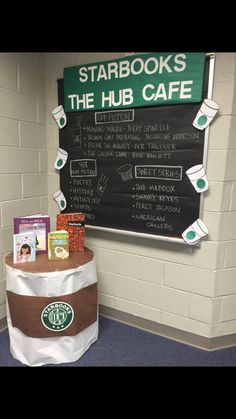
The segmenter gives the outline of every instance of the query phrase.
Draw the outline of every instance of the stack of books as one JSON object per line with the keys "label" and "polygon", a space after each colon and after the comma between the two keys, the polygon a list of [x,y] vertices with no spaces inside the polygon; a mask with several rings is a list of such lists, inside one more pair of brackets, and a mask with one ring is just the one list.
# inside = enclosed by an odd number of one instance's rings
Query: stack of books
{"label": "stack of books", "polygon": [[14,232],[13,247],[14,263],[21,263],[36,260],[36,253],[48,253],[48,260],[65,260],[69,258],[69,252],[72,251],[84,252],[85,228],[85,213],[64,213],[62,214],[57,214],[57,218],[56,231],[50,231],[50,217],[47,215],[38,214],[14,218]]}

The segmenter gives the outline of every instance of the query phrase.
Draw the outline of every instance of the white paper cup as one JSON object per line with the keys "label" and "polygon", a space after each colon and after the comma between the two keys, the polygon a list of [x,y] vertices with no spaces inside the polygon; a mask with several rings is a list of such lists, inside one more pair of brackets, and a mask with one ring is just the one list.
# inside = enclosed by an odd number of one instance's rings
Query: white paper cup
{"label": "white paper cup", "polygon": [[53,197],[57,203],[60,209],[60,210],[64,210],[66,208],[67,204],[66,199],[64,195],[61,190],[56,191],[53,195]]}
{"label": "white paper cup", "polygon": [[54,167],[59,170],[64,166],[67,160],[68,156],[68,152],[61,148],[58,148],[58,152],[55,163],[54,162]]}
{"label": "white paper cup", "polygon": [[192,167],[187,170],[186,173],[190,180],[193,186],[198,193],[199,193],[203,192],[209,188],[209,184],[207,178],[205,174],[205,170],[202,164],[200,164]]}
{"label": "white paper cup", "polygon": [[210,123],[218,111],[219,109],[219,105],[214,101],[210,99],[205,99],[202,104],[194,120],[192,125],[196,128],[200,130],[202,130],[206,128]]}
{"label": "white paper cup", "polygon": [[66,115],[65,113],[62,105],[58,105],[52,112],[52,114],[58,125],[60,129],[64,127],[66,125],[67,121]]}
{"label": "white paper cup", "polygon": [[201,219],[198,219],[193,222],[182,234],[183,239],[189,244],[192,245],[198,243],[201,238],[208,234],[208,230],[206,226]]}

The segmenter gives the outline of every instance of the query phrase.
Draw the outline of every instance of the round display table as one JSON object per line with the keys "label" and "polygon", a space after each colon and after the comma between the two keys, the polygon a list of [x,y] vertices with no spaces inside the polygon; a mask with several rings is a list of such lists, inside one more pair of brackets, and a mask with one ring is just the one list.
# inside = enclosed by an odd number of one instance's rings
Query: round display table
{"label": "round display table", "polygon": [[35,262],[19,263],[13,263],[13,257],[12,253],[5,258],[6,275],[7,309],[7,318],[10,340],[10,351],[13,357],[26,365],[35,366],[73,362],[79,359],[98,338],[98,309],[96,265],[93,252],[86,247],[84,252],[70,252],[69,260],[49,261],[47,254],[38,254]]}

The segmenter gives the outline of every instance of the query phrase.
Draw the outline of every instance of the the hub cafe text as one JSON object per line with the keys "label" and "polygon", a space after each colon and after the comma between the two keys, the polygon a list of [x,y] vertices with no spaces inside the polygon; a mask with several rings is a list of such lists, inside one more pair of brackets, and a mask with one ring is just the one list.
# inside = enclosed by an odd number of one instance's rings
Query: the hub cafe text
{"label": "the hub cafe text", "polygon": [[146,54],[136,55],[115,60],[64,68],[64,88],[65,110],[67,112],[90,110],[151,106],[166,105],[171,104],[200,102],[202,98],[202,89],[205,57],[205,53],[150,53]]}

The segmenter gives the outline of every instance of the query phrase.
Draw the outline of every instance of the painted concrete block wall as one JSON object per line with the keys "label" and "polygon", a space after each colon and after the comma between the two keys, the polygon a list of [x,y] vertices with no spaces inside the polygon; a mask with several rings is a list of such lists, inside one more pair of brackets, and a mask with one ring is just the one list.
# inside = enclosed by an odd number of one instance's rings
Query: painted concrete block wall
{"label": "painted concrete block wall", "polygon": [[[100,304],[186,331],[207,337],[213,337],[236,332],[236,312],[234,307],[236,299],[235,275],[236,271],[236,171],[235,167],[236,149],[236,97],[235,93],[236,63],[236,53],[216,54],[213,97],[220,104],[220,113],[210,127],[209,144],[207,159],[207,175],[210,182],[210,189],[205,194],[203,209],[203,220],[209,228],[209,236],[203,241],[200,249],[177,244],[142,238],[136,238],[115,233],[87,230],[85,243],[95,251],[98,274]],[[49,213],[54,219],[58,211],[57,204],[53,202],[51,195],[59,186],[59,177],[53,167],[58,145],[58,131],[51,117],[51,111],[57,104],[56,78],[63,77],[63,67],[123,57],[124,53],[71,53],[67,54],[45,54],[46,106],[47,117],[48,165]]]}
{"label": "painted concrete block wall", "polygon": [[44,55],[37,53],[0,53],[0,320],[6,315],[5,283],[4,262],[5,257],[12,249],[13,217],[39,213],[47,213],[48,196],[47,185],[47,157],[45,115]]}
{"label": "painted concrete block wall", "polygon": [[[180,245],[104,232],[87,231],[86,244],[94,250],[97,262],[100,292],[100,303],[145,318],[204,336],[212,337],[236,332],[236,316],[234,306],[236,291],[235,282],[236,264],[235,260],[236,242],[236,174],[235,163],[236,151],[235,140],[236,116],[235,73],[236,59],[235,54],[216,54],[215,78],[213,97],[220,105],[219,115],[210,128],[209,147],[207,163],[207,174],[210,181],[210,190],[205,194],[203,219],[209,227],[210,235],[202,244],[201,249],[195,249]],[[58,129],[51,115],[51,111],[57,104],[57,78],[63,77],[63,68],[67,66],[123,57],[124,53],[92,53],[40,54],[0,53],[0,221],[0,318],[5,316],[5,306],[4,257],[12,248],[12,218],[16,216],[40,212],[52,215],[52,228],[58,211],[57,205],[52,198],[52,194],[59,186],[59,175],[53,167],[58,147]]]}
{"label": "painted concrete block wall", "polygon": [[[215,299],[221,301],[221,305],[220,316],[218,322],[212,322],[212,337],[236,333],[236,314],[233,305],[236,298],[236,289],[235,285],[236,271],[236,260],[234,251],[236,248],[236,216],[235,197],[236,175],[236,115],[236,54],[223,53],[217,54],[215,78],[213,97],[220,105],[220,115],[211,129],[210,142],[210,147],[218,155],[222,152],[223,177],[219,181],[223,184],[222,204],[219,212],[219,225],[218,238],[220,245],[224,247],[223,256],[223,265],[215,269]],[[215,179],[219,178],[217,172],[218,160],[215,160],[215,167],[213,170],[213,161],[209,159],[209,164],[211,168],[211,176]]]}
{"label": "painted concrete block wall", "polygon": [[[235,280],[236,268],[236,171],[235,167],[236,149],[236,100],[235,89],[236,67],[236,54],[225,53],[216,55],[213,97],[220,105],[219,115],[210,127],[209,146],[207,162],[207,175],[210,182],[210,189],[205,194],[203,213],[203,219],[208,226],[210,233],[208,239],[203,241],[200,249],[191,248],[187,246],[105,232],[87,231],[86,244],[94,250],[97,264],[101,304],[141,317],[207,337],[212,337],[236,333],[236,314],[235,310],[236,292]],[[53,192],[59,188],[59,176],[53,166],[57,152],[58,142],[58,128],[51,116],[51,111],[57,104],[57,78],[63,77],[63,67],[123,57],[125,53],[65,53],[47,54],[0,53],[0,319],[5,316],[5,294],[4,257],[12,248],[12,217],[41,212],[52,216],[52,228],[55,228],[55,216],[59,212],[58,207],[52,197]]]}

